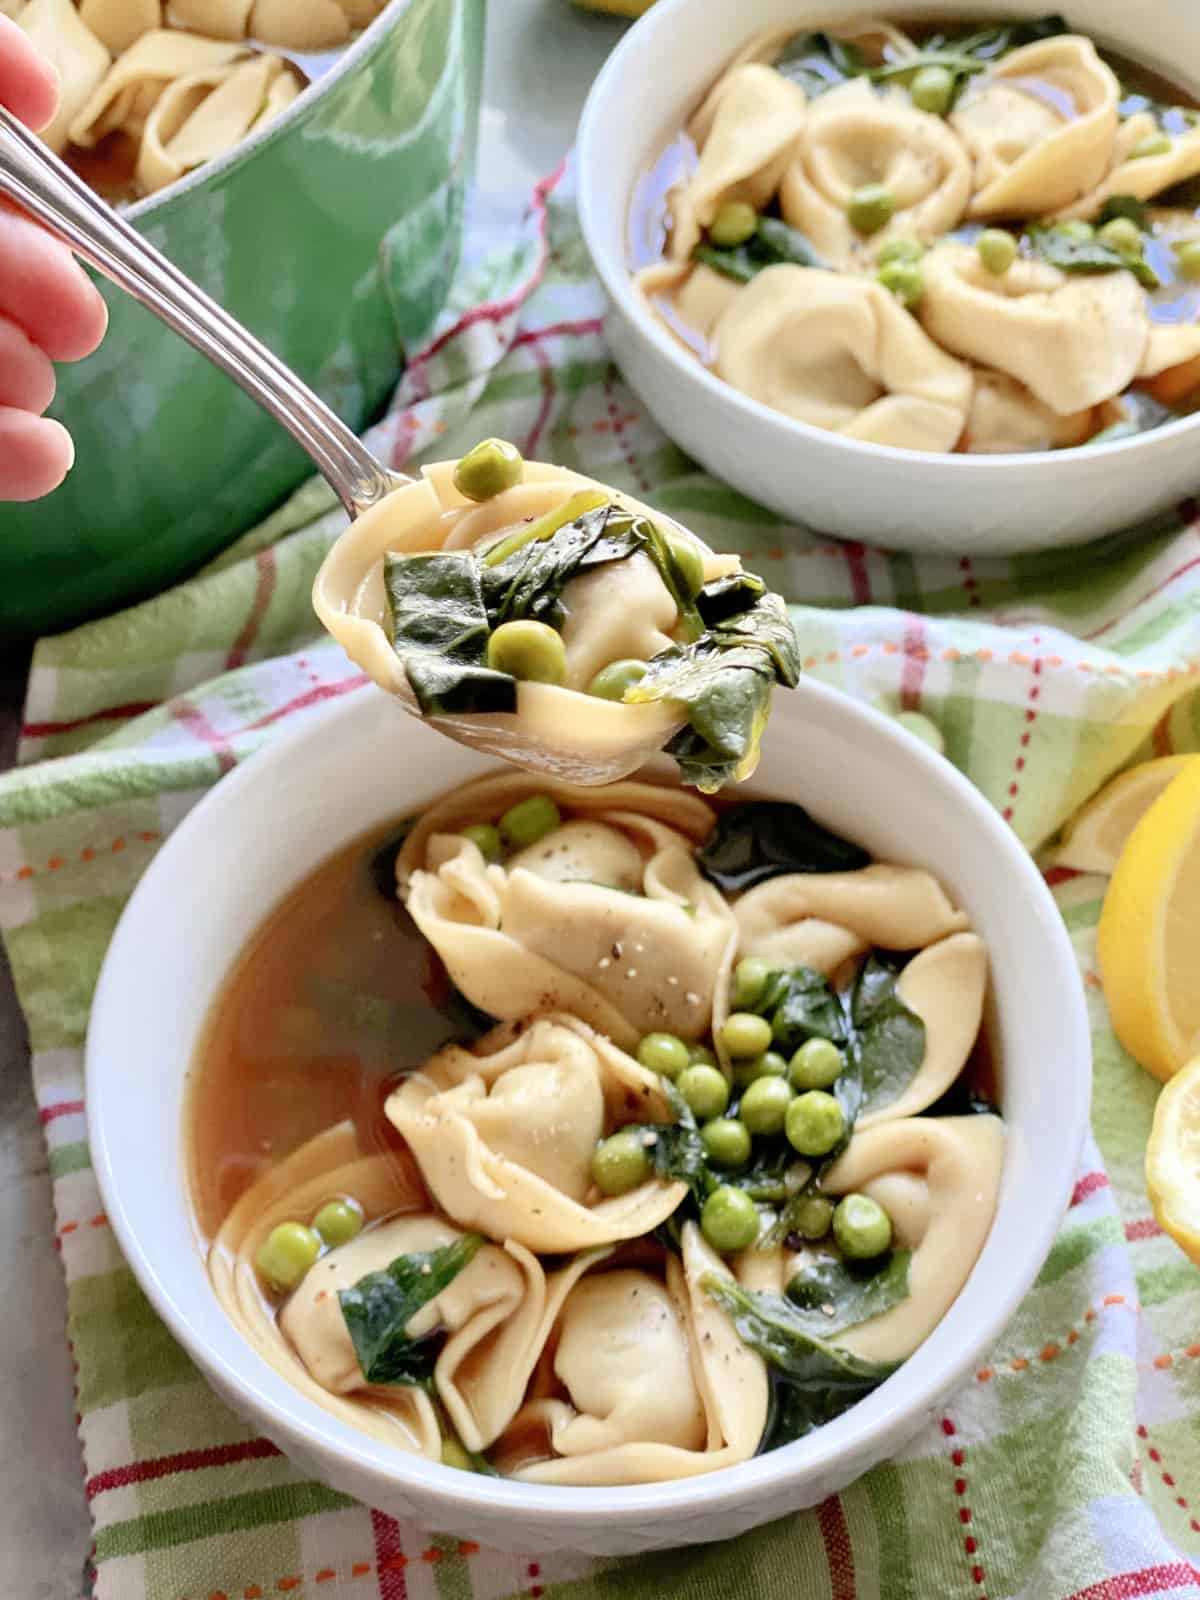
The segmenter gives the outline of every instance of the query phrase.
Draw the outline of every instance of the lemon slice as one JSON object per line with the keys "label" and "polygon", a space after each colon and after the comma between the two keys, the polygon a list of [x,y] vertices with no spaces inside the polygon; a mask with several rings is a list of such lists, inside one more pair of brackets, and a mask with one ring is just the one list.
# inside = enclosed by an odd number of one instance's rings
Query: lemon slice
{"label": "lemon slice", "polygon": [[1158,1099],[1146,1155],[1146,1176],[1147,1190],[1156,1220],[1194,1262],[1200,1265],[1200,1056],[1179,1071],[1163,1089]]}
{"label": "lemon slice", "polygon": [[1140,1064],[1165,1082],[1200,1050],[1200,782],[1200,762],[1189,763],[1151,805],[1134,828],[1109,883],[1098,930],[1098,963],[1114,1028],[1123,1046]]}
{"label": "lemon slice", "polygon": [[1115,777],[1084,806],[1070,826],[1054,856],[1055,864],[1086,873],[1112,874],[1134,828],[1165,788],[1191,764],[1200,766],[1200,755],[1176,755],[1151,760]]}

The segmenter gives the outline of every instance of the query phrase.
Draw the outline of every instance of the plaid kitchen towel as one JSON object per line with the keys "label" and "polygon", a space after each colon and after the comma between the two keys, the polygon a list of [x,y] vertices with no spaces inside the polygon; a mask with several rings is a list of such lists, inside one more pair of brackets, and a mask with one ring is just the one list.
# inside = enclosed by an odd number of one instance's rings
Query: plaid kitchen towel
{"label": "plaid kitchen towel", "polygon": [[[313,574],[343,520],[324,484],[312,483],[199,576],[147,604],[39,645],[34,660],[19,768],[0,782],[0,921],[33,1045],[37,1095],[48,1138],[78,1386],[81,1439],[95,1529],[94,1586],[99,1600],[258,1600],[289,1593],[353,1600],[603,1600],[683,1600],[1127,1600],[1200,1595],[1200,1276],[1150,1218],[1140,1164],[1157,1086],[1120,1051],[1108,1024],[1093,953],[1103,880],[1051,874],[1088,989],[1096,1063],[1094,1130],[1069,1213],[1038,1283],[986,1363],[903,1455],[819,1507],[725,1545],[612,1562],[566,1554],[526,1561],[398,1523],[306,1479],[224,1408],[153,1316],[107,1231],[84,1137],[81,1056],[93,983],[122,905],[167,833],[227,770],[362,681],[316,627],[308,601]],[[1034,850],[1114,771],[1147,755],[1200,748],[1200,528],[1192,508],[1080,551],[994,560],[920,558],[848,544],[781,522],[703,474],[650,422],[608,361],[600,299],[574,218],[568,174],[539,186],[525,226],[509,247],[464,276],[435,340],[411,362],[374,447],[397,465],[457,453],[488,433],[637,493],[749,562],[792,599],[806,671],[884,709],[919,708],[941,725],[949,754]]]}

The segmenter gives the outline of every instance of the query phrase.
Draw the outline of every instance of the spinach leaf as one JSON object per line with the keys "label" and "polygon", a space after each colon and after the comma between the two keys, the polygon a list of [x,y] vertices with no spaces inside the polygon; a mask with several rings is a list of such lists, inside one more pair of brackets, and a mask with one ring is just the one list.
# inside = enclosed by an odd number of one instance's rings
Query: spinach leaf
{"label": "spinach leaf", "polygon": [[816,1258],[795,1274],[787,1285],[786,1295],[806,1331],[818,1337],[828,1338],[882,1314],[909,1297],[910,1292],[909,1275],[911,1252],[896,1249],[869,1271],[835,1257]]}
{"label": "spinach leaf", "polygon": [[781,1296],[746,1290],[712,1273],[701,1278],[701,1287],[727,1312],[741,1341],[764,1358],[773,1379],[773,1407],[759,1450],[766,1450],[804,1436],[848,1409],[889,1377],[900,1364],[867,1362],[813,1334],[804,1327],[804,1315]]}
{"label": "spinach leaf", "polygon": [[517,709],[516,680],[485,667],[489,626],[482,596],[478,564],[468,550],[400,556],[387,554],[384,561],[384,578],[390,616],[392,641],[423,715],[450,714],[473,711],[508,712]]}
{"label": "spinach leaf", "polygon": [[720,1183],[742,1190],[758,1204],[779,1204],[787,1199],[786,1171],[796,1162],[796,1154],[784,1140],[780,1139],[767,1146],[767,1141],[760,1137],[755,1140],[755,1159],[752,1165],[739,1171],[721,1173]]}
{"label": "spinach leaf", "polygon": [[675,1119],[672,1123],[654,1123],[634,1125],[628,1131],[642,1134],[657,1177],[665,1181],[681,1181],[687,1184],[698,1205],[702,1204],[716,1184],[707,1163],[707,1157],[694,1114],[674,1085],[664,1078],[661,1087]]}
{"label": "spinach leaf", "polygon": [[627,558],[645,543],[635,529],[634,518],[614,518],[611,503],[590,510],[556,530],[550,537],[524,544],[497,564],[480,568],[481,597],[490,629],[514,620],[532,619],[560,629],[566,615],[561,597],[564,586],[584,569]]}
{"label": "spinach leaf", "polygon": [[858,870],[870,864],[869,853],[820,825],[801,806],[786,802],[763,801],[742,804],[722,812],[710,837],[695,855],[700,872],[725,893],[738,893],[777,876],[795,873],[826,873]]}
{"label": "spinach leaf", "polygon": [[693,259],[740,282],[747,282],[766,267],[777,264],[793,264],[805,267],[820,267],[824,264],[804,234],[777,218],[761,215],[754,234],[739,246],[718,246],[708,242],[700,242],[693,250]]}
{"label": "spinach leaf", "polygon": [[738,572],[711,581],[702,588],[694,600],[697,612],[703,624],[709,628],[751,608],[766,594],[766,586],[762,580],[750,572]]}
{"label": "spinach leaf", "polygon": [[1096,226],[1101,226],[1108,221],[1120,218],[1132,220],[1144,232],[1150,227],[1146,203],[1133,195],[1109,195],[1095,219]]}
{"label": "spinach leaf", "polygon": [[415,1386],[430,1381],[440,1341],[430,1336],[414,1342],[405,1331],[413,1315],[444,1290],[473,1258],[484,1241],[481,1235],[467,1234],[441,1249],[399,1256],[386,1269],[363,1276],[353,1287],[339,1291],[339,1302],[364,1379],[369,1383]]}
{"label": "spinach leaf", "polygon": [[799,676],[799,653],[786,607],[779,596],[766,592],[752,608],[715,625],[690,644],[672,646],[648,662],[646,674],[626,695],[630,704],[672,700],[685,711],[689,724],[665,746],[680,766],[683,781],[711,794],[725,782],[746,775],[754,769],[775,681],[793,687]]}
{"label": "spinach leaf", "polygon": [[810,1038],[826,1038],[841,1047],[848,1043],[847,1018],[840,999],[825,977],[816,970],[800,966],[790,969],[785,973],[785,987],[774,1011],[772,1027],[775,1041],[782,1054],[790,1055]]}
{"label": "spinach leaf", "polygon": [[924,1057],[926,1029],[922,1020],[904,1004],[895,990],[903,967],[896,959],[872,952],[858,972],[850,999],[850,1015],[853,1033],[852,1046],[861,1085],[862,1104],[874,1109],[896,1101],[916,1076]]}
{"label": "spinach leaf", "polygon": [[1144,258],[1124,255],[1096,235],[1086,238],[1078,238],[1060,225],[1032,224],[1025,235],[1035,255],[1066,274],[1096,274],[1128,269],[1143,287],[1151,289],[1160,286],[1157,274]]}
{"label": "spinach leaf", "polygon": [[923,42],[923,49],[929,51],[949,51],[985,62],[995,61],[1019,47],[1068,32],[1070,26],[1061,14],[1050,14],[1030,21],[1015,21],[975,31],[964,29],[944,31],[927,37]]}
{"label": "spinach leaf", "polygon": [[786,42],[772,64],[783,76],[798,84],[810,98],[815,98],[853,77],[863,74],[867,69],[861,50],[853,42],[819,31],[795,36]]}

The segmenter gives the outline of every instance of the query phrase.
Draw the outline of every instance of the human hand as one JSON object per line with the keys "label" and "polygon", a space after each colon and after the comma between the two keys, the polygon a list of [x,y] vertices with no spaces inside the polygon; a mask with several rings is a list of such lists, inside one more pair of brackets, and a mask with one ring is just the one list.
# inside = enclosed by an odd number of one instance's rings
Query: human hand
{"label": "human hand", "polygon": [[[0,501],[26,501],[42,497],[60,484],[74,461],[71,437],[60,424],[43,416],[55,393],[54,361],[74,361],[91,353],[101,341],[108,318],[103,299],[67,250],[29,219],[0,202]],[[0,14],[0,103],[35,131],[47,125],[55,114],[58,98],[57,78],[13,21]]]}

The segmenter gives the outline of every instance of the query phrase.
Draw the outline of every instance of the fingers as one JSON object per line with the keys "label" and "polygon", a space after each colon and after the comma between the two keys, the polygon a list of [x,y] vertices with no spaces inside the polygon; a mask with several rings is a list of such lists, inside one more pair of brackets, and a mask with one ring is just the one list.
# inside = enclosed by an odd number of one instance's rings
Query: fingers
{"label": "fingers", "polygon": [[7,17],[0,15],[0,103],[12,111],[17,118],[36,131],[45,127],[52,121],[58,107],[59,91],[57,75],[52,67],[38,55],[25,33]]}
{"label": "fingers", "polygon": [[107,310],[102,297],[66,249],[28,218],[9,212],[0,213],[0,313],[15,322],[53,361],[75,361],[90,354],[101,342],[107,323]]}
{"label": "fingers", "polygon": [[30,414],[26,411],[0,406],[0,501],[27,501],[40,498],[58,487],[73,464],[74,452],[69,435],[59,423]]}
{"label": "fingers", "polygon": [[0,316],[0,407],[12,407],[40,417],[54,397],[56,383],[53,365],[43,351],[37,347],[17,325]]}

